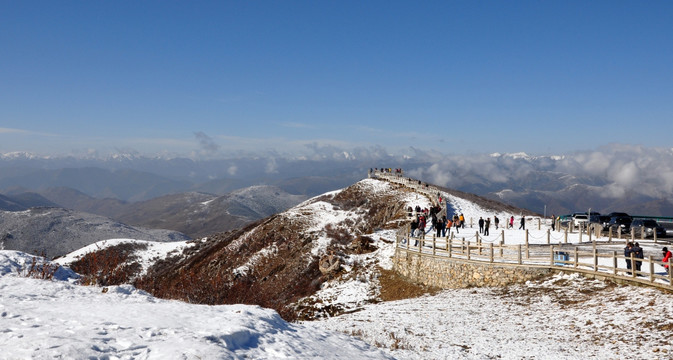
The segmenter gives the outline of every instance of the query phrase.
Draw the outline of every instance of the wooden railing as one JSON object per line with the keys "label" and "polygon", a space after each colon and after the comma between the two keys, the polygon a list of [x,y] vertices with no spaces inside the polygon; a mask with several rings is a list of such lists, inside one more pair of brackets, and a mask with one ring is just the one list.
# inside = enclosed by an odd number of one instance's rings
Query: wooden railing
{"label": "wooden railing", "polygon": [[[591,229],[578,229],[579,233],[586,231],[588,243],[583,243],[581,235],[579,243],[573,244],[568,242],[568,229],[564,229],[563,241],[552,244],[549,229],[546,234],[546,244],[529,244],[527,230],[524,244],[505,244],[505,235],[504,230],[496,239],[486,243],[478,233],[468,238],[456,238],[454,233],[447,237],[409,237],[408,227],[398,230],[397,249],[424,256],[445,257],[457,260],[516,266],[545,267],[562,271],[571,271],[609,278],[622,281],[635,282],[673,291],[673,271],[666,271],[664,264],[650,256],[639,260],[632,255],[629,259],[622,255],[621,247],[625,246],[628,238],[621,240],[621,234],[617,234],[617,239],[613,239],[612,233],[608,235],[608,241],[595,241],[601,236],[599,231],[593,239]],[[411,178],[405,177],[403,173],[379,171],[371,171],[369,176],[405,186],[418,193],[427,197],[434,205],[438,204],[438,188]],[[627,269],[626,260],[631,260],[632,269]],[[673,269],[673,261],[669,261],[669,269]],[[635,265],[640,262],[640,271]],[[538,218],[538,230],[541,222]],[[655,236],[654,243],[658,242]],[[633,240],[633,234],[629,237]]]}
{"label": "wooden railing", "polygon": [[[422,256],[443,257],[458,260],[516,266],[545,267],[562,271],[570,271],[596,275],[604,277],[645,284],[673,291],[673,272],[666,272],[664,264],[651,256],[641,259],[632,256],[627,258],[615,249],[625,246],[625,242],[599,243],[595,241],[582,244],[506,244],[502,241],[498,242],[489,242],[479,241],[479,236],[473,237],[476,241],[469,241],[464,238],[448,237],[434,237],[423,238],[409,236],[406,229],[400,229],[397,236],[397,246],[399,250],[415,253]],[[632,269],[626,269],[626,260],[631,260]],[[641,263],[640,271],[636,269],[637,261]],[[669,269],[673,261],[668,262]]]}

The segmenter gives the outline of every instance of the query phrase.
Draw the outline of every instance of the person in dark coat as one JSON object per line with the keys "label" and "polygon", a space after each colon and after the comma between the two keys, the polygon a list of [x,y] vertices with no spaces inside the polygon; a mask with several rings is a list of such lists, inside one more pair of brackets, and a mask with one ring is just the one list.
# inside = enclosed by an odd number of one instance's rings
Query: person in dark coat
{"label": "person in dark coat", "polygon": [[627,269],[628,269],[627,274],[631,275],[632,264],[631,259],[631,254],[633,251],[633,243],[629,242],[630,243],[627,243],[624,249],[624,255],[626,263]]}
{"label": "person in dark coat", "polygon": [[486,235],[490,235],[489,230],[490,226],[490,222],[491,222],[490,218],[487,218],[484,222],[484,233],[483,233],[486,237]]}
{"label": "person in dark coat", "polygon": [[644,257],[643,249],[640,247],[638,242],[635,242],[634,247],[633,245],[632,252],[633,252],[636,259],[635,262],[635,267],[636,273],[638,276],[638,273],[641,269],[642,264],[642,260]]}
{"label": "person in dark coat", "polygon": [[484,228],[484,221],[482,217],[481,216],[478,222],[479,228],[479,233],[482,234],[483,234]]}
{"label": "person in dark coat", "polygon": [[525,230],[525,216],[522,216],[520,221],[520,225],[519,229],[521,230],[521,229]]}

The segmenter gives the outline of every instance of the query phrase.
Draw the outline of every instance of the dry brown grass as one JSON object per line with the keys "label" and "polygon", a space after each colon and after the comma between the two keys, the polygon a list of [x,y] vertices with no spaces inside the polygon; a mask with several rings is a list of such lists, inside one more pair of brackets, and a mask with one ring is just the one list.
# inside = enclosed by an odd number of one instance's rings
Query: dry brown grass
{"label": "dry brown grass", "polygon": [[440,291],[441,289],[414,283],[404,278],[393,271],[380,269],[380,274],[379,281],[381,286],[380,295],[382,301],[392,301],[419,297],[426,294],[433,295]]}

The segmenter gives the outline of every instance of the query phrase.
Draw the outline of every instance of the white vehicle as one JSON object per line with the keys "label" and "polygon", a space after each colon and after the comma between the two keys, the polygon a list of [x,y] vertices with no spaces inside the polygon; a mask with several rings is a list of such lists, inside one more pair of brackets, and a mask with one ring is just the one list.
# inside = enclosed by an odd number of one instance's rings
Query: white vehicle
{"label": "white vehicle", "polygon": [[582,227],[587,225],[589,221],[588,215],[584,213],[576,213],[572,215],[573,221],[573,225],[576,227]]}

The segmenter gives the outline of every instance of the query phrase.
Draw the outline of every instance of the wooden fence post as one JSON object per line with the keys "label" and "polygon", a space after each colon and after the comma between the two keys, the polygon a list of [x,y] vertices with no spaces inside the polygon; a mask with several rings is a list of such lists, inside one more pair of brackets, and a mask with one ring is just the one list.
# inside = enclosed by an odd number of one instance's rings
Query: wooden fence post
{"label": "wooden fence post", "polygon": [[593,250],[593,271],[596,272],[598,271],[598,261],[597,250],[595,247]]}
{"label": "wooden fence post", "polygon": [[554,246],[552,245],[550,245],[550,266],[554,267]]}
{"label": "wooden fence post", "polygon": [[435,235],[433,235],[432,240],[432,252],[433,256],[436,255],[436,239]]}
{"label": "wooden fence post", "polygon": [[617,252],[615,251],[613,251],[613,274],[616,275],[618,274],[617,267],[618,269]]}
{"label": "wooden fence post", "polygon": [[503,230],[501,230],[502,242],[504,245],[505,241],[505,231]]}
{"label": "wooden fence post", "polygon": [[653,258],[652,256],[648,256],[649,264],[649,269],[650,275],[649,273],[650,282],[654,282],[654,263]]}
{"label": "wooden fence post", "polygon": [[592,242],[592,232],[590,231],[588,231],[588,237],[589,237],[588,241],[591,242]]}
{"label": "wooden fence post", "polygon": [[527,228],[525,231],[525,255],[526,259],[529,259],[529,233]]}
{"label": "wooden fence post", "polygon": [[489,243],[489,254],[490,262],[493,263],[494,261],[494,256],[493,243]]}
{"label": "wooden fence post", "polygon": [[574,268],[577,268],[578,266],[578,249],[576,246],[574,249]]}
{"label": "wooden fence post", "polygon": [[538,230],[541,230],[541,219],[539,218],[537,218],[538,224]]}
{"label": "wooden fence post", "polygon": [[547,244],[549,245],[551,243],[550,240],[550,229],[547,229]]}
{"label": "wooden fence post", "polygon": [[517,253],[518,257],[518,264],[522,265],[522,246],[520,243],[518,246],[518,255]]}
{"label": "wooden fence post", "polygon": [[564,235],[564,243],[567,244],[568,242],[568,230],[566,227]]}

